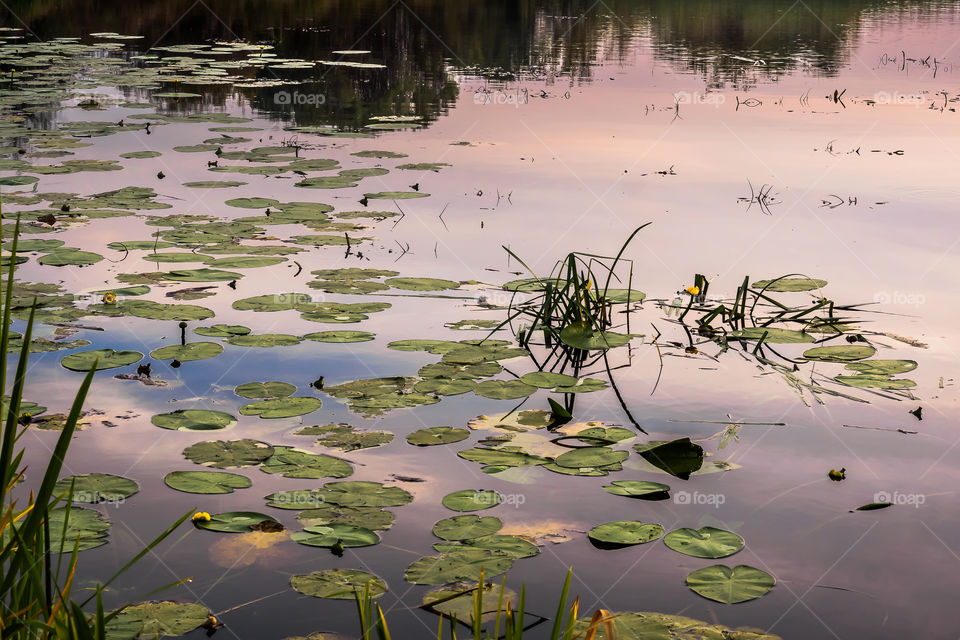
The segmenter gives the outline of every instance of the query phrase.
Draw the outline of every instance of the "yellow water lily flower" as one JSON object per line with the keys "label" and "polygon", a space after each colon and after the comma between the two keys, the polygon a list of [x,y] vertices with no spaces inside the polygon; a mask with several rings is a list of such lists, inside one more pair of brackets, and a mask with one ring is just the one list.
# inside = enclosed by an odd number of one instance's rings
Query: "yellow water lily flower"
{"label": "yellow water lily flower", "polygon": [[700,292],[700,288],[697,286],[692,286],[685,289],[686,292],[691,295],[694,296],[698,295]]}
{"label": "yellow water lily flower", "polygon": [[191,521],[195,523],[200,522],[207,522],[211,521],[211,515],[207,512],[197,512],[192,516]]}
{"label": "yellow water lily flower", "polygon": [[117,299],[116,293],[112,292],[108,292],[103,295],[103,302],[106,304],[115,304]]}

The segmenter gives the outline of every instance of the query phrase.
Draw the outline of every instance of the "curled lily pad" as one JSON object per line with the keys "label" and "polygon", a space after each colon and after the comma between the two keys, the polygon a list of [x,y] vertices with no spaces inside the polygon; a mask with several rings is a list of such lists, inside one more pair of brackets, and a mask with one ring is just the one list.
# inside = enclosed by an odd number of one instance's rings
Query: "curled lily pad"
{"label": "curled lily pad", "polygon": [[79,503],[121,502],[139,491],[139,485],[133,480],[118,475],[98,473],[92,473],[65,477],[59,480],[54,487],[54,495],[67,493],[73,486],[72,501]]}
{"label": "curled lily pad", "polygon": [[858,345],[848,344],[846,345],[841,345],[818,347],[807,350],[803,353],[803,357],[809,360],[813,360],[829,362],[848,362],[852,361],[863,360],[872,356],[876,353],[876,349],[868,345]]}
{"label": "curled lily pad", "polygon": [[242,511],[234,511],[221,513],[211,514],[211,519],[208,521],[198,521],[194,524],[199,528],[212,531],[236,533],[248,532],[265,521],[270,522],[276,522],[276,520],[270,516],[256,512]]}
{"label": "curled lily pad", "polygon": [[444,444],[450,444],[464,440],[469,437],[469,431],[465,429],[446,426],[437,426],[418,430],[409,434],[406,439],[410,444],[418,446],[430,446]]}
{"label": "curled lily pad", "polygon": [[339,544],[346,548],[371,546],[380,543],[380,537],[373,531],[364,527],[340,523],[333,524],[308,526],[301,532],[295,532],[291,534],[291,539],[300,544],[310,546],[331,548]]}
{"label": "curled lily pad", "polygon": [[345,331],[328,331],[311,333],[303,336],[304,339],[320,342],[339,343],[350,343],[370,341],[375,339],[375,334],[362,331]]}
{"label": "curled lily pad", "polygon": [[658,524],[647,524],[637,521],[616,521],[596,526],[588,532],[588,536],[593,543],[600,546],[611,548],[616,548],[646,543],[659,539],[664,533],[663,527]]}
{"label": "curled lily pad", "polygon": [[227,472],[205,471],[174,471],[167,474],[164,478],[164,483],[173,489],[187,493],[200,494],[226,494],[231,493],[236,489],[249,488],[252,484],[251,480],[245,476]]}
{"label": "curled lily pad", "polygon": [[274,448],[266,443],[250,439],[242,439],[230,441],[208,441],[196,443],[186,448],[182,453],[186,458],[196,463],[220,469],[226,469],[257,465],[274,455]]}
{"label": "curled lily pad", "polygon": [[686,579],[686,583],[691,590],[708,599],[727,604],[734,604],[759,598],[769,592],[775,585],[774,577],[759,569],[745,565],[739,565],[733,568],[723,565],[714,565],[691,572]]}
{"label": "curled lily pad", "polygon": [[156,360],[178,360],[182,362],[201,360],[214,357],[222,353],[223,348],[219,343],[205,342],[199,342],[183,345],[171,345],[154,350],[149,355]]}
{"label": "curled lily pad", "polygon": [[498,492],[490,490],[462,490],[445,495],[441,503],[446,507],[454,511],[463,512],[470,512],[483,510],[491,508],[501,503],[501,497]]}
{"label": "curled lily pad", "polygon": [[346,461],[326,455],[310,453],[296,448],[276,446],[273,455],[261,464],[261,471],[272,474],[280,474],[284,477],[309,479],[330,478],[341,478],[350,476],[353,472],[351,465]]}
{"label": "curled lily pad", "polygon": [[320,399],[312,397],[292,397],[287,397],[266,399],[244,405],[239,409],[239,413],[244,416],[257,415],[264,419],[285,418],[306,415],[320,408],[322,404]]}
{"label": "curled lily pad", "polygon": [[642,444],[634,445],[634,450],[654,466],[670,474],[685,480],[689,478],[690,474],[699,470],[703,464],[704,456],[703,448],[697,444],[690,442],[689,438],[682,438],[671,441],[653,441]]}
{"label": "curled lily pad", "polygon": [[296,390],[296,386],[282,382],[272,381],[270,382],[254,382],[238,385],[234,390],[235,394],[241,397],[250,399],[269,398],[277,398],[291,396]]}
{"label": "curled lily pad", "polygon": [[156,426],[167,429],[185,431],[203,431],[224,429],[236,423],[236,418],[229,414],[212,410],[179,410],[169,413],[153,415],[151,422]]}
{"label": "curled lily pad", "polygon": [[668,485],[660,483],[647,481],[614,481],[609,485],[603,486],[603,489],[609,493],[616,495],[649,500],[653,500],[662,499],[668,496],[670,489]]}
{"label": "curled lily pad", "polygon": [[209,610],[201,604],[163,601],[161,602],[146,602],[126,607],[105,625],[105,637],[109,640],[124,640],[130,638],[154,638],[180,636],[191,632],[203,625],[208,619]]}
{"label": "curled lily pad", "polygon": [[699,529],[683,528],[672,531],[666,534],[664,541],[667,547],[689,556],[714,559],[726,557],[734,554],[743,549],[744,541],[742,537],[730,531],[707,526]]}
{"label": "curled lily pad", "polygon": [[387,592],[387,585],[384,580],[373,574],[358,570],[346,569],[332,569],[319,571],[304,575],[294,575],[291,579],[291,585],[293,589],[303,594],[320,598],[354,600],[358,591],[363,593],[367,588],[371,598],[378,598]]}
{"label": "curled lily pad", "polygon": [[111,349],[100,349],[71,354],[64,357],[61,361],[62,366],[73,371],[87,371],[96,364],[96,370],[102,370],[126,366],[140,361],[143,357],[142,353],[130,350],[118,351]]}

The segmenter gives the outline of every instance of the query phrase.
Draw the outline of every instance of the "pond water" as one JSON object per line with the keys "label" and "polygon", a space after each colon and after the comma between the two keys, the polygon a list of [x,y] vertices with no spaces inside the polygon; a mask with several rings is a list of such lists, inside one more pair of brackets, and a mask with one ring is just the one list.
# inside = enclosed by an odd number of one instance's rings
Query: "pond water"
{"label": "pond water", "polygon": [[[111,523],[107,544],[80,553],[83,584],[104,578],[186,512],[259,512],[284,524],[285,533],[224,533],[185,525],[119,581],[109,593],[113,607],[186,576],[193,579],[160,595],[222,614],[221,637],[284,638],[324,631],[356,636],[354,603],[305,595],[291,588],[291,576],[353,568],[380,576],[390,589],[379,599],[396,638],[434,637],[437,616],[418,608],[431,587],[404,579],[408,566],[435,551],[434,523],[458,515],[442,498],[461,489],[499,491],[501,503],[478,512],[539,546],[537,556],[514,559],[507,586],[526,585],[526,611],[551,618],[568,566],[582,611],[657,611],[792,638],[952,637],[960,543],[955,375],[960,268],[957,179],[960,3],[950,2],[301,2],[126,2],[11,2],[0,33],[0,90],[4,239],[20,213],[27,260],[16,271],[18,299],[41,294],[35,335],[67,345],[31,356],[25,399],[48,408],[35,418],[66,412],[83,375],[60,364],[69,355],[98,349],[133,350],[145,358],[97,373],[65,465],[68,474],[112,473],[138,482],[138,494],[93,506]],[[610,330],[634,338],[574,372],[590,390],[566,394],[559,379],[540,380],[542,389],[468,380],[511,380],[537,370],[536,360],[497,345],[388,345],[399,340],[483,340],[490,329],[446,326],[464,319],[495,327],[538,292],[510,292],[508,281],[547,275],[569,254],[615,256],[636,228],[649,223],[627,245],[613,286],[643,291],[612,305]],[[345,480],[376,482],[408,491],[413,500],[351,496],[354,505],[385,504],[396,518],[374,546],[330,550],[296,543],[299,511],[268,506],[264,496]],[[194,443],[246,439],[341,458],[271,459],[226,470],[250,479],[252,486],[213,496],[179,491],[163,483],[169,472],[209,470],[183,456]],[[592,544],[587,531],[620,520],[737,532],[746,546],[725,560],[679,554],[659,540],[610,550]],[[777,580],[763,597],[732,605],[701,597],[684,583],[688,573],[717,564],[754,566]],[[688,437],[707,453],[701,469],[683,480],[652,465],[633,445]],[[515,410],[529,418],[518,432],[475,422],[464,439],[436,446],[412,446],[408,434]],[[384,445],[345,451],[294,433],[305,426],[338,424],[394,434]],[[290,417],[264,418],[234,387],[259,380],[287,382],[297,389],[260,393],[318,399],[266,405]],[[155,415],[207,409],[232,416],[225,429],[175,429],[157,427]],[[30,470],[24,489],[33,488],[58,432],[30,426],[22,440]],[[617,480],[669,484],[666,500],[633,499],[603,490]],[[605,470],[547,463],[573,446],[595,445]],[[241,329],[197,334],[215,323],[284,336],[275,347],[246,346]],[[627,439],[564,438],[589,423],[631,431]],[[549,397],[573,410],[569,425],[545,429]],[[762,282],[786,275],[826,280],[786,293]],[[328,331],[369,332],[352,343],[301,338]],[[182,319],[186,343],[209,342],[202,360],[180,352]],[[350,381],[395,377],[381,396]],[[520,319],[490,336],[517,346]],[[606,274],[597,263],[590,290],[570,300],[593,299]],[[281,494],[278,501],[317,506],[315,494]],[[746,317],[731,318],[747,276]],[[152,384],[130,379],[149,361]],[[487,467],[456,454],[478,448]],[[721,303],[727,315],[697,324]],[[549,638],[548,622],[530,633]],[[541,364],[548,350],[530,346]]]}

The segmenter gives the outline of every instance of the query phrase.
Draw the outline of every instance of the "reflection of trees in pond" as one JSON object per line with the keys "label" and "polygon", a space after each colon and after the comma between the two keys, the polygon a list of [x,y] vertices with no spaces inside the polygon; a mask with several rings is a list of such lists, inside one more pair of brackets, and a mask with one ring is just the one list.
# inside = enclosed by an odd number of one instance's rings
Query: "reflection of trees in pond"
{"label": "reflection of trees in pond", "polygon": [[[362,127],[372,115],[397,114],[436,118],[456,97],[457,89],[447,75],[450,68],[487,77],[589,80],[597,62],[625,60],[642,39],[649,38],[655,56],[679,68],[702,74],[710,87],[748,87],[760,77],[808,67],[821,74],[832,74],[845,63],[849,42],[869,12],[883,11],[886,16],[922,16],[926,2],[883,3],[878,0],[814,0],[799,5],[777,0],[695,0],[683,3],[661,0],[640,4],[625,0],[596,3],[586,0],[496,0],[480,3],[415,0],[397,4],[388,0],[361,0],[356,2],[217,0],[200,3],[184,0],[114,3],[106,13],[96,0],[69,0],[55,5],[41,0],[19,0],[9,6],[41,39],[106,31],[144,35],[133,47],[243,39],[273,43],[277,57],[329,60],[332,51],[346,48],[370,50],[369,60],[386,65],[385,69],[363,70],[319,67],[306,74],[316,81],[298,89],[324,98],[299,105],[293,117],[298,125],[331,122],[350,128]],[[255,107],[286,118],[274,100],[275,89],[243,90]],[[729,55],[763,59],[769,64],[754,67]],[[255,71],[260,78],[273,78],[270,68]]]}

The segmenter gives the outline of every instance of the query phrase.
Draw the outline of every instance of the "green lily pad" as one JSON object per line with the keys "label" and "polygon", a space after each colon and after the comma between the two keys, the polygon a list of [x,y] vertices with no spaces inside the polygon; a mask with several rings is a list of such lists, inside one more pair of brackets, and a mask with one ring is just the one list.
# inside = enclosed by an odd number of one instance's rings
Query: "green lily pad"
{"label": "green lily pad", "polygon": [[647,481],[614,481],[609,485],[601,487],[609,493],[616,495],[642,499],[661,499],[667,496],[670,489],[668,485],[660,483]]}
{"label": "green lily pad", "polygon": [[514,561],[514,557],[503,552],[477,548],[466,547],[438,555],[424,557],[410,565],[405,572],[405,579],[413,584],[430,585],[440,585],[458,581],[477,581],[483,575],[486,579],[508,572]]}
{"label": "green lily pad", "polygon": [[339,523],[335,524],[307,526],[302,532],[298,531],[291,534],[291,539],[297,543],[309,546],[329,548],[339,544],[346,548],[371,546],[380,543],[380,537],[372,530],[354,525]]}
{"label": "green lily pad", "polygon": [[646,298],[646,294],[642,291],[630,289],[617,289],[611,288],[606,290],[604,297],[608,302],[617,303],[624,303],[641,302]]}
{"label": "green lily pad", "polygon": [[478,384],[474,390],[476,394],[487,398],[503,400],[508,399],[516,399],[528,396],[536,392],[537,388],[527,384],[519,380],[486,380]]}
{"label": "green lily pad", "polygon": [[270,382],[254,382],[238,385],[234,390],[235,394],[241,397],[250,399],[271,398],[278,398],[290,396],[296,391],[296,386],[282,382],[272,381]]}
{"label": "green lily pad", "polygon": [[237,198],[235,199],[227,200],[224,204],[231,207],[253,209],[264,209],[268,207],[272,207],[278,205],[279,201],[269,198]]}
{"label": "green lily pad", "polygon": [[759,598],[769,592],[775,585],[774,577],[759,569],[745,565],[739,565],[733,568],[723,565],[714,565],[691,572],[686,579],[687,586],[696,593],[708,599],[725,604],[735,604]]}
{"label": "green lily pad", "polygon": [[440,542],[433,545],[434,549],[441,553],[445,553],[466,548],[473,548],[484,549],[504,553],[516,559],[531,557],[538,555],[540,550],[536,545],[518,536],[494,534],[472,539],[457,541]]}
{"label": "green lily pad", "polygon": [[494,534],[502,528],[503,524],[499,518],[493,517],[483,517],[472,515],[462,515],[441,520],[435,524],[432,530],[434,535],[444,540],[455,541],[472,539]]}
{"label": "green lily pad", "polygon": [[556,386],[553,390],[558,393],[584,393],[602,390],[608,387],[607,382],[598,379],[588,378],[582,378],[577,380],[575,384],[568,386]]}
{"label": "green lily pad", "polygon": [[213,494],[225,494],[232,493],[236,489],[249,488],[252,484],[251,480],[245,476],[227,472],[205,471],[174,471],[167,474],[164,478],[164,484],[176,490],[187,493],[208,495]]}
{"label": "green lily pad", "polygon": [[357,592],[364,593],[366,588],[371,598],[378,598],[388,591],[387,585],[384,580],[373,574],[358,570],[346,569],[330,569],[303,575],[295,575],[291,577],[291,586],[299,593],[320,598],[348,600],[354,600]]}
{"label": "green lily pad", "polygon": [[[517,602],[518,594],[500,584],[485,581],[481,584],[468,582],[460,582],[433,590],[424,595],[421,607],[450,619],[455,619],[464,624],[472,626],[475,614],[475,594],[478,589],[483,589],[482,596],[483,609],[480,616],[481,624],[485,625],[496,620],[502,613],[497,611],[497,605],[509,602]],[[446,547],[459,546],[458,543],[438,543],[435,547],[442,546]]]}
{"label": "green lily pad", "polygon": [[241,181],[217,181],[209,180],[207,181],[195,181],[183,183],[183,187],[204,189],[227,188],[232,188],[245,185],[248,183]]}
{"label": "green lily pad", "polygon": [[[64,245],[64,241],[53,239],[41,239],[31,238],[29,239],[19,238],[17,248],[18,252],[47,252],[52,251]],[[3,248],[7,250],[13,250],[12,242],[7,242],[3,244]]]}
{"label": "green lily pad", "polygon": [[733,338],[748,340],[760,340],[762,337],[765,343],[776,344],[810,343],[815,341],[814,336],[808,334],[797,330],[767,327],[748,327],[744,329],[732,331],[729,335]]}
{"label": "green lily pad", "polygon": [[152,262],[165,263],[203,262],[208,256],[189,252],[165,252],[163,253],[153,253],[143,256],[144,260]]}
{"label": "green lily pad", "polygon": [[538,371],[525,374],[519,379],[524,383],[532,386],[544,389],[551,389],[558,386],[570,386],[576,384],[578,380],[576,377],[562,374]]}
{"label": "green lily pad", "polygon": [[284,477],[291,478],[311,479],[330,478],[341,478],[350,476],[353,472],[351,465],[346,461],[326,455],[311,453],[291,447],[277,446],[273,455],[261,464],[261,470],[270,474],[280,474]]}
{"label": "green lily pad", "polygon": [[211,342],[199,342],[183,345],[171,345],[154,350],[149,355],[156,360],[178,360],[182,362],[201,360],[215,357],[223,352],[223,348],[220,344]]}
{"label": "green lily pad", "polygon": [[462,490],[445,495],[441,503],[446,507],[454,511],[463,512],[470,512],[484,510],[497,506],[501,501],[501,497],[498,492],[490,490]]}
{"label": "green lily pad", "polygon": [[633,431],[620,427],[590,427],[577,432],[574,437],[582,441],[587,444],[596,444],[597,439],[607,441],[607,443],[613,443],[632,439],[637,436]]}
{"label": "green lily pad", "polygon": [[622,547],[647,543],[659,539],[664,533],[663,527],[658,524],[647,524],[637,521],[616,521],[599,525],[591,529],[588,533],[589,539],[594,543],[601,546]]}
{"label": "green lily pad", "polygon": [[155,151],[135,151],[133,152],[128,152],[120,154],[119,157],[126,159],[145,159],[157,157],[163,155],[159,152]]}
{"label": "green lily pad", "polygon": [[154,415],[150,421],[156,426],[167,429],[185,431],[197,431],[218,430],[226,428],[236,424],[236,418],[229,414],[211,410],[185,410],[181,409],[173,412]]}
{"label": "green lily pad", "polygon": [[315,280],[308,283],[311,288],[330,293],[354,295],[359,295],[373,293],[388,290],[389,286],[377,282],[340,280],[330,281]]}
{"label": "green lily pad", "polygon": [[271,256],[236,256],[214,259],[208,259],[204,262],[211,267],[230,269],[251,268],[263,267],[275,265],[287,261],[287,258]]}
{"label": "green lily pad", "polygon": [[694,557],[715,559],[730,556],[742,550],[745,544],[743,538],[734,532],[707,526],[699,529],[683,528],[669,532],[663,539],[666,546],[681,553]]}
{"label": "green lily pad", "polygon": [[616,450],[605,447],[581,447],[569,451],[558,456],[554,463],[560,467],[573,468],[602,467],[623,462],[629,455],[628,451]]}
{"label": "green lily pad", "polygon": [[169,601],[147,602],[127,607],[105,625],[105,640],[130,640],[138,638],[153,638],[182,636],[200,627],[207,621],[209,612],[205,606],[194,603],[181,603]]}
{"label": "green lily pad", "polygon": [[301,343],[301,337],[285,334],[251,334],[245,335],[236,335],[232,336],[226,340],[227,343],[238,346],[267,348],[275,346],[291,346]]}
{"label": "green lily pad", "polygon": [[388,431],[368,430],[360,430],[346,424],[329,424],[304,427],[297,431],[294,435],[316,435],[321,436],[316,440],[315,445],[331,448],[336,448],[348,452],[368,448],[374,448],[391,442],[394,438],[394,434]]}
{"label": "green lily pad", "polygon": [[270,516],[256,512],[242,511],[233,511],[211,514],[210,521],[198,521],[194,523],[197,527],[211,531],[237,533],[249,532],[255,526],[265,521],[276,522],[276,520]]}
{"label": "green lily pad", "polygon": [[239,410],[240,414],[245,416],[256,415],[265,419],[285,418],[309,414],[321,407],[322,403],[320,399],[312,397],[296,397],[273,398],[261,400],[241,406]]}
{"label": "green lily pad", "polygon": [[634,450],[655,467],[684,480],[689,479],[690,474],[700,469],[703,464],[704,456],[703,447],[691,442],[688,437],[671,441],[651,441],[647,443],[634,445]]}
{"label": "green lily pad", "polygon": [[36,183],[39,179],[33,176],[19,175],[21,176],[11,176],[0,178],[0,186],[23,186]]}
{"label": "green lily pad", "polygon": [[392,525],[396,516],[391,512],[377,507],[360,506],[353,507],[328,504],[324,504],[315,508],[303,510],[297,515],[297,519],[307,526],[342,524],[357,526],[372,530],[388,530]]}
{"label": "green lily pad", "polygon": [[65,356],[61,361],[62,366],[73,371],[88,371],[96,364],[96,370],[103,370],[125,366],[138,362],[143,358],[143,354],[139,352],[130,350],[118,351],[111,349],[100,349],[76,353]]}
{"label": "green lily pad", "polygon": [[368,199],[381,199],[394,200],[411,199],[427,197],[431,194],[413,191],[409,192],[401,191],[387,191],[385,192],[367,193],[363,196]]}
{"label": "green lily pad", "polygon": [[426,163],[410,163],[397,165],[396,169],[404,170],[429,171],[438,172],[445,167],[450,166],[448,163],[436,162],[428,162]]}
{"label": "green lily pad", "polygon": [[186,448],[182,453],[186,458],[196,463],[220,469],[226,469],[257,465],[274,455],[274,448],[266,443],[250,439],[242,439],[230,441],[208,441],[196,443]]}
{"label": "green lily pad", "polygon": [[908,372],[916,369],[918,365],[916,361],[910,360],[885,360],[877,359],[867,361],[850,363],[845,365],[845,369],[857,372],[866,375],[891,375]]}
{"label": "green lily pad", "polygon": [[814,360],[828,362],[847,362],[861,360],[871,357],[876,353],[876,349],[868,345],[858,345],[849,344],[842,345],[818,347],[807,350],[803,353],[803,357],[809,360]]}
{"label": "green lily pad", "polygon": [[457,321],[444,323],[444,327],[455,330],[492,330],[498,328],[503,322],[495,320],[479,319],[471,320],[471,318]]}
{"label": "green lily pad", "polygon": [[815,290],[826,286],[828,282],[824,280],[807,278],[793,277],[789,278],[781,278],[774,280],[757,280],[751,286],[756,289],[762,289],[768,292],[799,292]]}
{"label": "green lily pad", "polygon": [[103,260],[103,256],[92,252],[83,251],[66,247],[60,247],[43,256],[38,259],[38,263],[42,265],[55,266],[81,266],[94,264]]}
{"label": "green lily pad", "polygon": [[341,331],[326,331],[307,334],[302,337],[305,339],[319,342],[338,343],[350,343],[370,341],[375,339],[375,334],[362,331],[351,331],[343,330]]}
{"label": "green lily pad", "polygon": [[407,442],[416,446],[430,446],[455,443],[469,438],[469,430],[447,426],[437,426],[418,430],[411,433],[406,437]]}
{"label": "green lily pad", "polygon": [[579,349],[590,350],[603,350],[626,345],[634,336],[630,334],[623,334],[611,331],[598,331],[583,323],[567,325],[560,331],[560,340],[568,346]]}
{"label": "green lily pad", "polygon": [[[720,625],[716,625],[677,615],[652,612],[612,612],[609,617],[614,637],[610,637],[606,634],[605,623],[592,627],[596,632],[595,640],[682,640],[783,640],[778,636],[757,631],[736,630]],[[573,629],[573,637],[582,638],[591,627],[591,619],[587,617],[579,619]]]}
{"label": "green lily pad", "polygon": [[457,395],[476,390],[477,384],[474,380],[468,379],[460,379],[432,378],[431,379],[421,380],[415,384],[414,389],[421,393],[433,393],[438,395],[449,396]]}
{"label": "green lily pad", "polygon": [[389,158],[394,159],[407,157],[407,154],[390,151],[374,150],[367,150],[353,153],[350,154],[354,156],[364,158]]}
{"label": "green lily pad", "polygon": [[461,286],[459,282],[448,280],[432,278],[416,278],[394,277],[385,280],[385,284],[397,289],[416,291],[437,291],[455,289]]}
{"label": "green lily pad", "polygon": [[239,273],[217,269],[201,268],[200,269],[184,270],[175,270],[163,274],[163,278],[167,280],[185,282],[208,282],[229,281],[238,280],[244,276]]}
{"label": "green lily pad", "polygon": [[500,466],[511,467],[545,465],[551,461],[549,459],[533,455],[520,450],[504,447],[498,449],[474,448],[461,451],[456,455],[462,458],[488,466]]}
{"label": "green lily pad", "polygon": [[916,387],[916,382],[908,379],[894,379],[886,375],[859,374],[854,376],[835,376],[834,380],[845,385],[862,388],[889,389],[910,389]]}
{"label": "green lily pad", "polygon": [[198,327],[194,329],[194,333],[208,337],[231,337],[235,335],[245,335],[249,334],[251,330],[247,327],[239,325],[216,324],[208,327]]}
{"label": "green lily pad", "polygon": [[[50,510],[48,519],[50,535],[50,547],[53,551],[70,554],[76,546],[81,551],[98,547],[107,543],[107,533],[111,525],[99,511],[80,507],[69,507],[69,516],[67,507]],[[66,523],[66,531],[63,530]]]}
{"label": "green lily pad", "polygon": [[72,501],[76,503],[87,503],[96,504],[102,502],[121,502],[139,491],[139,485],[133,480],[118,475],[98,473],[92,473],[65,477],[59,480],[54,487],[54,494],[58,495],[68,492],[73,485]]}
{"label": "green lily pad", "polygon": [[362,481],[327,482],[322,490],[325,502],[345,506],[372,506],[381,507],[400,506],[413,501],[413,495],[399,487],[384,485],[378,482]]}

